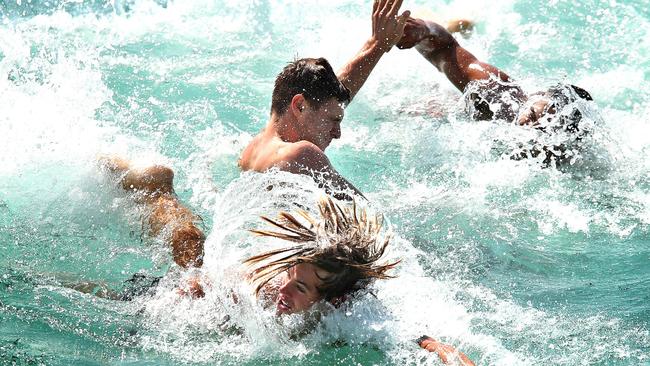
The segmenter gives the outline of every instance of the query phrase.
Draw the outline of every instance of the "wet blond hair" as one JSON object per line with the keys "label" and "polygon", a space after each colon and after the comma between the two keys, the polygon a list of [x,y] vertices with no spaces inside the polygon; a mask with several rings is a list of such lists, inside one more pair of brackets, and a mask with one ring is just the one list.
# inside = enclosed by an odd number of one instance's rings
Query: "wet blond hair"
{"label": "wet blond hair", "polygon": [[249,258],[243,262],[249,267],[249,281],[255,285],[255,292],[258,296],[262,288],[271,280],[283,272],[301,263],[312,264],[331,274],[325,277],[318,277],[323,282],[318,288],[319,294],[327,301],[337,298],[365,287],[370,280],[393,278],[386,272],[395,267],[400,261],[379,263],[390,240],[390,235],[380,236],[383,222],[382,217],[377,215],[369,216],[365,209],[359,209],[354,201],[351,206],[342,207],[328,197],[319,202],[320,219],[315,218],[304,210],[296,211],[306,221],[306,225],[290,213],[281,212],[275,220],[262,216],[263,220],[280,229],[280,231],[256,230],[250,231],[260,236],[273,237],[296,243],[297,245],[269,251]]}

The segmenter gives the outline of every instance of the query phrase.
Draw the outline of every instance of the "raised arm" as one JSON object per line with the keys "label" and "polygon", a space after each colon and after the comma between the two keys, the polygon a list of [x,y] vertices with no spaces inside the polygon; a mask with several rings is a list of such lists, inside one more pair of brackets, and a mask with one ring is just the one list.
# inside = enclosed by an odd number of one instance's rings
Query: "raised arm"
{"label": "raised arm", "polygon": [[436,352],[444,364],[457,364],[463,366],[476,366],[464,353],[458,351],[451,346],[441,343],[430,337],[425,335],[418,339],[417,342],[420,347],[430,352]]}
{"label": "raised arm", "polygon": [[410,14],[408,10],[397,16],[403,0],[375,0],[373,5],[372,18],[372,35],[365,43],[362,48],[338,73],[338,79],[350,90],[351,100],[357,94],[382,56],[392,48],[402,37],[406,21]]}
{"label": "raised arm", "polygon": [[[296,144],[288,154],[286,161],[291,161],[286,170],[295,174],[304,174],[313,176],[320,183],[324,185],[327,191],[327,185],[337,191],[352,190],[355,194],[365,198],[365,196],[359,190],[336,171],[325,154],[315,145],[306,141],[303,141]],[[333,195],[338,199],[352,200],[352,197],[343,193],[337,193]]]}
{"label": "raised arm", "polygon": [[470,81],[488,79],[494,75],[503,81],[510,81],[510,77],[505,73],[496,67],[478,60],[472,53],[460,46],[451,34],[442,26],[436,23],[419,19],[409,18],[406,22],[402,39],[397,43],[397,47],[403,49],[415,47],[428,61],[445,74],[452,84],[461,91],[464,91],[465,87]]}

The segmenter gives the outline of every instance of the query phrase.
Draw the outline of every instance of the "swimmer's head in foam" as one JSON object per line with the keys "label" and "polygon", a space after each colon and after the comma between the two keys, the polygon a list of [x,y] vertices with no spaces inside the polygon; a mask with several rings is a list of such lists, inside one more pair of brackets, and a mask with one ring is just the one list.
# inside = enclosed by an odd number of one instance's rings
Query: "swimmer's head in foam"
{"label": "swimmer's head in foam", "polygon": [[579,124],[583,117],[581,110],[584,106],[579,102],[594,100],[586,90],[573,85],[558,84],[544,91],[538,92],[531,95],[519,111],[516,121],[521,125],[532,125],[543,131],[552,132],[564,131],[574,134],[581,131]]}
{"label": "swimmer's head in foam", "polygon": [[287,111],[292,99],[295,95],[302,94],[307,101],[316,109],[333,98],[342,103],[347,103],[351,100],[350,91],[339,80],[328,61],[324,58],[303,58],[289,63],[276,78],[272,98],[271,112],[282,116]]}
{"label": "swimmer's head in foam", "polygon": [[581,100],[590,101],[594,100],[587,91],[574,85],[557,84],[544,92],[545,97],[550,100],[545,109],[546,114],[552,114],[557,116],[555,126],[568,132],[575,133],[580,131],[579,124],[583,116],[581,111],[575,103]]}
{"label": "swimmer's head in foam", "polygon": [[277,227],[281,231],[252,230],[258,235],[274,237],[293,242],[298,245],[267,252],[250,258],[244,262],[250,267],[250,280],[256,287],[256,295],[271,280],[283,272],[301,263],[312,264],[327,272],[327,276],[320,278],[321,282],[318,291],[323,300],[330,301],[363,288],[370,280],[392,278],[386,273],[397,265],[399,261],[380,263],[391,237],[381,235],[382,221],[381,216],[368,216],[365,210],[358,208],[355,203],[347,207],[342,207],[328,198],[319,203],[320,217],[316,218],[303,211],[298,212],[305,224],[289,213],[281,212],[277,221],[263,216],[264,220]]}

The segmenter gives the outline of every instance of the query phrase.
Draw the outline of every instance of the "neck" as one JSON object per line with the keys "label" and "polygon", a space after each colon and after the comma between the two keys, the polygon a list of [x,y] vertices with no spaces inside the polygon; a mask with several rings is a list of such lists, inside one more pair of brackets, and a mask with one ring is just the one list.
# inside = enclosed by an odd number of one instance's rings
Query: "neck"
{"label": "neck", "polygon": [[279,137],[282,141],[289,142],[296,142],[301,140],[301,137],[297,128],[296,127],[296,121],[291,118],[287,113],[279,117],[276,113],[272,113],[271,118],[267,126],[267,132],[275,135]]}

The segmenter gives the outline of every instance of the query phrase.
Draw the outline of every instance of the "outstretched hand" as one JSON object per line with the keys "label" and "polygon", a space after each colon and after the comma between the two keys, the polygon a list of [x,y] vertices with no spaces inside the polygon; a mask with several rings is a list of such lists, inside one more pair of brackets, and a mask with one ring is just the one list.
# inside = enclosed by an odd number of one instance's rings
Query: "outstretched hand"
{"label": "outstretched hand", "polygon": [[402,38],[396,43],[396,46],[401,49],[407,49],[413,47],[419,43],[429,35],[429,30],[426,24],[423,20],[409,17],[406,21],[404,29]]}
{"label": "outstretched hand", "polygon": [[376,40],[379,47],[382,51],[387,52],[402,38],[406,22],[410,15],[410,11],[404,11],[401,15],[397,15],[402,4],[403,0],[375,0],[373,5],[372,20],[372,37]]}
{"label": "outstretched hand", "polygon": [[402,38],[396,43],[397,47],[401,49],[410,48],[419,45],[428,51],[438,51],[444,49],[449,49],[458,44],[449,31],[444,27],[437,23],[420,19],[409,18],[406,23]]}

